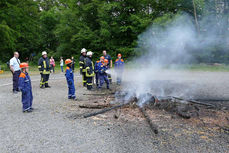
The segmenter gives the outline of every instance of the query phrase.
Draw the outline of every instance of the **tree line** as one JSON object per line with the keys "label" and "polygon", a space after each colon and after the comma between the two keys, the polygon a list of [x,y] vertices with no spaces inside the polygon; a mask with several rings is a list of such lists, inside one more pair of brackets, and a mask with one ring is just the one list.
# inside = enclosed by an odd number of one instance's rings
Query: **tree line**
{"label": "tree line", "polygon": [[[0,0],[0,61],[4,62],[8,61],[15,51],[19,51],[21,55],[21,59],[32,58],[36,61],[39,57],[42,51],[45,50],[56,59],[62,56],[65,58],[72,56],[79,57],[81,48],[86,48],[94,52],[95,57],[99,57],[104,49],[113,57],[120,53],[126,58],[130,58],[138,55],[136,50],[138,35],[145,31],[148,26],[164,20],[169,20],[180,12],[184,12],[193,17],[193,21],[197,26],[197,30],[199,30],[198,20],[200,19],[202,14],[206,13],[210,13],[217,17],[217,12],[220,8],[224,14],[229,14],[227,0]],[[219,7],[219,4],[224,4],[223,7]],[[218,49],[213,50],[218,53]],[[204,8],[208,8],[208,12]],[[205,58],[203,56],[200,61]]]}

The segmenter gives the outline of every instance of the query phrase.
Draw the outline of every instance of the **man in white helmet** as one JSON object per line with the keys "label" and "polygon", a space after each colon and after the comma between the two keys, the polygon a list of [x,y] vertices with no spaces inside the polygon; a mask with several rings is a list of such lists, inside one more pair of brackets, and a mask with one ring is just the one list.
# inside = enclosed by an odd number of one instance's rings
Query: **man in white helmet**
{"label": "man in white helmet", "polygon": [[86,75],[85,62],[86,56],[87,52],[86,54],[87,51],[84,47],[81,51],[81,55],[79,60],[80,72],[81,76],[82,74],[83,86],[86,87],[87,80]]}
{"label": "man in white helmet", "polygon": [[42,52],[42,57],[39,59],[38,64],[38,68],[40,72],[41,75],[40,88],[50,88],[50,85],[49,87],[48,83],[50,72],[50,65],[49,60],[47,56],[47,52],[45,51]]}
{"label": "man in white helmet", "polygon": [[92,59],[92,54],[93,54],[90,50],[88,53],[87,51],[87,56],[85,60],[86,73],[87,81],[87,89],[89,90],[93,89],[92,88],[93,83],[92,83],[94,75],[94,65]]}

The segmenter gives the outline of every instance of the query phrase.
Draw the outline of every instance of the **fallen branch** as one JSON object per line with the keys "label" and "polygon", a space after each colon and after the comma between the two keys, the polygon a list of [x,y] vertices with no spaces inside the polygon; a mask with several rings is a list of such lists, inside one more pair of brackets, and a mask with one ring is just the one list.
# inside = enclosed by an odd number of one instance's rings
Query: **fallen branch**
{"label": "fallen branch", "polygon": [[216,107],[215,105],[207,103],[201,102],[194,100],[188,100],[176,97],[171,97],[178,100],[185,101],[189,103],[197,104],[206,106],[213,107],[213,108]]}
{"label": "fallen branch", "polygon": [[151,129],[155,134],[158,134],[157,124],[156,126],[153,122],[152,124],[152,122],[148,115],[144,109],[144,108],[139,107],[139,109],[145,118]]}
{"label": "fallen branch", "polygon": [[86,118],[94,116],[105,113],[114,109],[116,109],[122,107],[126,105],[129,105],[130,101],[129,103],[126,103],[115,106],[108,108],[106,108],[100,111],[88,114],[87,114],[82,117]]}
{"label": "fallen branch", "polygon": [[101,109],[106,108],[112,106],[109,104],[95,104],[97,105],[93,104],[80,104],[79,107],[82,108],[95,109]]}

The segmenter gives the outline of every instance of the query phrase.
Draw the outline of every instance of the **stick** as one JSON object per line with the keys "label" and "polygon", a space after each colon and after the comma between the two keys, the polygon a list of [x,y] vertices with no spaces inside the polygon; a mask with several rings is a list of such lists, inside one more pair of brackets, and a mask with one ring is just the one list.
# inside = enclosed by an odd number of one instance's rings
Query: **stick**
{"label": "stick", "polygon": [[182,100],[186,101],[190,103],[202,105],[213,107],[215,107],[215,105],[207,103],[201,102],[194,100],[187,100],[177,97],[171,97],[178,100]]}
{"label": "stick", "polygon": [[157,124],[156,126],[154,123],[153,124],[149,117],[148,115],[143,108],[139,107],[139,109],[145,118],[151,129],[155,134],[158,134]]}
{"label": "stick", "polygon": [[82,117],[86,118],[94,116],[105,113],[114,109],[116,109],[124,106],[129,104],[131,102],[123,104],[122,104],[115,106],[114,106],[110,108],[106,108],[100,111],[88,114],[87,114]]}
{"label": "stick", "polygon": [[109,104],[98,104],[94,105],[90,104],[82,104],[78,106],[81,108],[85,108],[94,109],[100,109],[112,106]]}

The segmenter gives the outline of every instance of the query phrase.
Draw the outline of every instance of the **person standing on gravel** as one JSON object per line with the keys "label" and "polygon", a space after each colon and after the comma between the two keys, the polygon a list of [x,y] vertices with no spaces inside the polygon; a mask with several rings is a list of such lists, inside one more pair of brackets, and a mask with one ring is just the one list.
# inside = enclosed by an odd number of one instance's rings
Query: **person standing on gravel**
{"label": "person standing on gravel", "polygon": [[92,60],[92,56],[93,54],[90,50],[88,53],[87,51],[87,56],[85,60],[86,73],[87,81],[87,89],[90,90],[92,89],[93,82],[91,81],[93,81],[94,73],[94,65]]}
{"label": "person standing on gravel", "polygon": [[[108,69],[112,68],[112,63],[113,65],[111,56],[107,54],[106,50],[104,50],[103,53],[104,58],[108,60],[108,66],[107,64]],[[111,85],[112,83],[112,79],[111,74],[108,74],[108,79],[110,83]]]}
{"label": "person standing on gravel", "polygon": [[38,68],[40,72],[41,75],[40,88],[44,89],[45,88],[50,88],[50,85],[49,87],[48,83],[50,72],[50,65],[49,60],[47,56],[47,52],[45,51],[42,52],[42,57],[39,59],[38,64]]}
{"label": "person standing on gravel", "polygon": [[24,113],[27,112],[31,112],[33,111],[32,104],[33,99],[32,90],[31,81],[30,77],[28,73],[28,67],[29,67],[28,63],[22,63],[21,62],[20,67],[22,70],[21,74],[20,72],[19,81],[19,89],[22,93],[22,105],[23,105],[22,109]]}
{"label": "person standing on gravel", "polygon": [[86,87],[87,79],[86,80],[86,75],[85,62],[86,56],[87,52],[86,54],[87,51],[84,47],[81,51],[81,55],[79,61],[80,70],[80,74],[82,75],[83,86]]}
{"label": "person standing on gravel", "polygon": [[61,56],[60,61],[61,72],[63,72],[63,68],[64,64],[63,57],[62,58]]}
{"label": "person standing on gravel", "polygon": [[15,93],[15,94],[19,91],[18,87],[18,83],[20,72],[21,74],[20,67],[20,60],[17,58],[19,58],[19,54],[18,52],[14,52],[14,57],[10,59],[10,69],[13,75],[13,93]]}
{"label": "person standing on gravel", "polygon": [[53,57],[54,56],[51,56],[50,63],[51,68],[53,72],[54,74],[55,72],[55,61]]}

